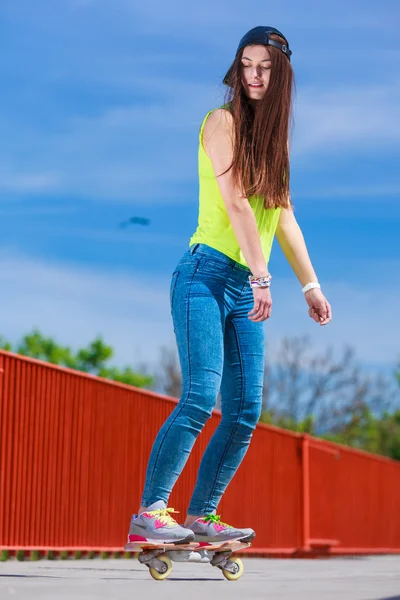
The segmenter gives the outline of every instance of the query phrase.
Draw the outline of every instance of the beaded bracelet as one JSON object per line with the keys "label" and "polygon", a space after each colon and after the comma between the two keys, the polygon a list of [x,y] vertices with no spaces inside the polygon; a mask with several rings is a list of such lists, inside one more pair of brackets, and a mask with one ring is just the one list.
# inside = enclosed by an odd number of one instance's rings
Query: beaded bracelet
{"label": "beaded bracelet", "polygon": [[259,277],[255,276],[252,275],[248,277],[249,281],[251,287],[270,287],[272,277],[269,273],[267,276],[263,276]]}

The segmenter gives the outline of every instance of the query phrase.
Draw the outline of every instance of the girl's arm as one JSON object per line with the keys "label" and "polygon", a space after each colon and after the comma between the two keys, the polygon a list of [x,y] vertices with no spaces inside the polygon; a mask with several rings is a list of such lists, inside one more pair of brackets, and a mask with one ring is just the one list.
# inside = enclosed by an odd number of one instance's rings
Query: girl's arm
{"label": "girl's arm", "polygon": [[[247,198],[243,197],[235,186],[232,175],[232,169],[228,170],[224,175],[219,176],[231,166],[233,155],[233,117],[229,111],[222,109],[217,109],[210,114],[204,126],[202,143],[212,163],[220,191],[226,207],[227,213],[237,240],[252,274],[258,277],[268,275],[268,270],[262,250],[260,238],[254,213]],[[264,321],[271,316],[272,302],[270,289],[265,287],[253,287],[254,304],[253,309],[248,314],[248,318],[254,322]]]}
{"label": "girl's arm", "polygon": [[[291,209],[281,209],[281,212],[276,232],[276,236],[284,254],[303,288],[307,283],[314,282],[318,282],[317,276],[313,268],[302,232]],[[305,293],[305,298],[310,308],[309,313],[310,317],[322,325],[328,324],[332,317],[331,308],[329,303],[324,296],[320,289],[314,288]]]}
{"label": "girl's arm", "polygon": [[281,211],[276,233],[276,236],[284,254],[296,275],[302,287],[311,282],[318,282],[317,276],[311,263],[303,235],[292,210],[282,208]]}
{"label": "girl's arm", "polygon": [[268,274],[268,270],[262,250],[260,238],[254,213],[247,198],[242,196],[234,184],[231,169],[223,175],[218,176],[230,167],[233,157],[233,118],[230,112],[224,109],[216,109],[211,113],[206,122],[203,131],[203,145],[212,163],[214,171],[217,176],[217,182],[234,232],[240,247],[253,275],[263,276]]}

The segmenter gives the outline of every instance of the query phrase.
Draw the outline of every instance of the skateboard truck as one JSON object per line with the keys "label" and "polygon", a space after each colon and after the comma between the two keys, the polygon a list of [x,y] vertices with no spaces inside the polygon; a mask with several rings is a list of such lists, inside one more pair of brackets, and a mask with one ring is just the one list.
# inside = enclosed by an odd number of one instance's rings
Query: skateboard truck
{"label": "skateboard truck", "polygon": [[142,543],[139,544],[130,542],[125,546],[125,550],[139,552],[137,557],[139,562],[147,566],[152,577],[157,580],[164,580],[169,576],[172,570],[172,561],[177,562],[190,562],[209,563],[213,566],[219,568],[222,572],[225,578],[232,581],[239,579],[243,572],[243,563],[238,557],[232,557],[232,553],[252,545],[248,542],[241,542],[236,540],[232,540],[220,545],[206,545],[206,547],[192,543],[188,544],[184,547],[171,544],[160,544],[156,546],[149,543],[147,546]]}
{"label": "skateboard truck", "polygon": [[240,565],[234,559],[233,561],[228,558],[232,555],[232,551],[227,551],[225,552],[216,552],[210,562],[211,565],[219,568],[223,571],[228,571],[235,575],[240,571]]}
{"label": "skateboard truck", "polygon": [[152,550],[143,551],[138,555],[138,559],[141,564],[147,564],[150,562],[159,555],[164,553],[165,551],[162,549],[156,549]]}

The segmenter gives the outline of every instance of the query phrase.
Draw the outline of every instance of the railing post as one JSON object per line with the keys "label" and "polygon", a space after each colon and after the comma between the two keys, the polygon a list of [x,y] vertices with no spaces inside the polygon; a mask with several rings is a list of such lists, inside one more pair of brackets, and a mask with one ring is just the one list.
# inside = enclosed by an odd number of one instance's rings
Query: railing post
{"label": "railing post", "polygon": [[302,473],[302,534],[303,544],[302,551],[310,551],[310,475],[309,452],[309,435],[303,434],[301,441]]}

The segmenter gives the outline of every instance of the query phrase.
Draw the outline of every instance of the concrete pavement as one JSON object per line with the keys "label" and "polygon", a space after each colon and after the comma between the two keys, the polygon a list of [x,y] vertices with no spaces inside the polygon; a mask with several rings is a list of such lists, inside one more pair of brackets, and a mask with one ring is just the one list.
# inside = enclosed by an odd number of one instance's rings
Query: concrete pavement
{"label": "concrete pavement", "polygon": [[165,600],[212,600],[222,598],[233,600],[263,599],[280,600],[400,600],[400,556],[384,556],[304,560],[288,559],[244,559],[245,571],[241,579],[236,582],[226,581],[220,571],[207,564],[173,563],[173,571],[166,581],[159,582],[152,579],[146,567],[134,559],[106,559],[55,561],[42,560],[37,562],[11,560],[0,564],[0,600],[7,600],[68,600],[132,600],[142,598],[146,600],[160,599]]}

